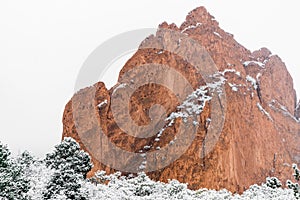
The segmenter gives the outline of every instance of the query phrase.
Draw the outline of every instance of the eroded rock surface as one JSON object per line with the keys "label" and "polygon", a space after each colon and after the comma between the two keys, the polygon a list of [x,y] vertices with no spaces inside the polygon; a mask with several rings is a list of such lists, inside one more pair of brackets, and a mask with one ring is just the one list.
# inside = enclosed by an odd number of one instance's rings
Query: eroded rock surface
{"label": "eroded rock surface", "polygon": [[[207,132],[209,128],[213,110],[211,100],[205,101],[205,106],[197,118],[196,135],[190,146],[182,154],[178,159],[161,169],[147,173],[152,179],[166,182],[169,178],[188,183],[189,188],[194,189],[202,188],[217,189],[225,188],[233,192],[241,192],[254,183],[263,183],[267,176],[275,176],[284,181],[291,177],[291,162],[300,163],[299,116],[300,109],[296,109],[296,94],[293,88],[293,81],[285,65],[277,55],[272,55],[268,49],[264,48],[252,53],[234,40],[233,35],[226,32],[220,28],[217,21],[204,8],[200,7],[190,12],[185,21],[179,28],[174,24],[161,23],[160,28],[176,31],[198,42],[208,53],[218,68],[218,78],[224,78],[222,84],[226,98],[225,121],[218,140],[211,151],[204,155]],[[183,118],[176,118],[172,125],[165,127],[157,141],[157,135],[145,138],[138,138],[126,133],[116,122],[112,109],[112,97],[116,91],[136,83],[127,78],[129,82],[125,84],[122,78],[130,71],[134,72],[135,81],[143,81],[146,77],[135,70],[143,65],[153,63],[166,65],[174,69],[187,79],[194,91],[207,84],[195,67],[180,56],[165,50],[165,44],[174,49],[180,44],[181,36],[169,34],[163,34],[159,30],[155,36],[150,36],[142,42],[140,48],[121,70],[119,76],[119,83],[109,90],[101,82],[77,92],[65,107],[63,119],[63,137],[72,137],[78,141],[83,149],[89,152],[92,157],[94,167],[90,173],[91,177],[97,170],[103,170],[113,174],[114,169],[99,162],[97,155],[108,154],[115,155],[104,146],[103,137],[124,150],[129,152],[142,153],[157,151],[161,148],[176,142],[176,135]],[[181,104],[176,93],[168,88],[155,84],[147,84],[136,89],[130,97],[129,106],[130,119],[140,126],[151,123],[150,113],[154,116],[161,114],[159,109],[151,111],[151,107],[157,104],[163,106],[167,117],[178,110],[177,106]],[[141,167],[141,161],[124,156],[115,160],[137,168]],[[171,77],[165,77],[166,83],[173,86],[178,91],[185,91],[185,85]],[[192,46],[185,46],[184,52],[191,55],[194,51]],[[126,115],[118,105],[114,107],[119,116]],[[203,96],[211,96],[213,91],[208,86],[207,93],[199,96],[203,100]],[[127,99],[126,92],[120,94],[117,100]],[[159,80],[161,69],[152,72]],[[157,159],[168,159],[168,155],[158,155]],[[165,126],[166,121],[158,122],[157,127]],[[130,124],[123,123],[122,127],[130,129]],[[101,128],[105,136],[100,137],[99,132]],[[158,48],[142,48],[148,45]],[[160,44],[161,39],[169,42]],[[177,153],[170,150],[169,154]],[[144,168],[150,167],[145,164]],[[180,41],[175,43],[171,41]]]}

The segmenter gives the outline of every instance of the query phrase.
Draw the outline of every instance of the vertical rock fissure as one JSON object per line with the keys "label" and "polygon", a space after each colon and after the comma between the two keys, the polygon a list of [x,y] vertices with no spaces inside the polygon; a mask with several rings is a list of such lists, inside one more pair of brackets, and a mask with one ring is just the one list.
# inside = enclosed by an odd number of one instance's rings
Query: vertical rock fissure
{"label": "vertical rock fissure", "polygon": [[273,167],[272,171],[273,173],[276,172],[276,165],[277,153],[274,153],[273,162]]}
{"label": "vertical rock fissure", "polygon": [[202,144],[202,148],[201,152],[202,150],[201,154],[202,160],[202,166],[204,170],[205,168],[205,141],[206,143],[205,139],[207,134],[207,132],[205,129],[205,134]]}
{"label": "vertical rock fissure", "polygon": [[259,100],[262,105],[262,98],[260,86],[259,82],[257,82],[257,88],[256,89]]}

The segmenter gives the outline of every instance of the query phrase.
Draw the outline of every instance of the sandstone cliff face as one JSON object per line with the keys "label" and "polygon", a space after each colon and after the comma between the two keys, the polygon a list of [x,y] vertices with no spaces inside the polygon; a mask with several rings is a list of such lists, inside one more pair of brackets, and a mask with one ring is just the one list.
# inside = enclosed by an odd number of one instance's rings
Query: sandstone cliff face
{"label": "sandstone cliff face", "polygon": [[[219,189],[225,188],[233,192],[240,192],[254,183],[263,183],[267,176],[275,176],[283,180],[290,178],[291,170],[290,164],[294,162],[300,164],[299,116],[299,112],[296,108],[296,94],[293,88],[293,80],[280,58],[264,48],[252,53],[234,40],[233,36],[220,28],[217,22],[202,6],[189,13],[184,23],[179,27],[174,24],[161,23],[160,28],[172,30],[180,32],[200,43],[208,53],[220,71],[219,75],[226,79],[223,83],[226,100],[225,121],[217,141],[212,150],[203,155],[205,140],[211,118],[213,110],[212,103],[208,101],[197,119],[196,135],[193,141],[180,157],[170,164],[158,170],[146,172],[152,179],[166,182],[169,178],[188,183],[189,188],[194,189],[202,188]],[[83,89],[76,93],[66,106],[63,118],[63,137],[72,137],[78,141],[83,149],[91,154],[94,167],[90,173],[91,177],[97,170],[104,170],[111,174],[116,170],[102,163],[97,159],[97,155],[109,153],[103,142],[104,138],[98,135],[100,128],[111,143],[129,152],[144,153],[158,150],[174,141],[179,127],[183,119],[177,118],[171,126],[166,127],[157,141],[156,136],[140,138],[127,134],[116,122],[116,117],[112,111],[111,100],[114,93],[123,83],[122,77],[128,72],[148,63],[157,63],[167,65],[179,72],[188,80],[194,90],[206,84],[201,74],[196,71],[194,67],[179,56],[166,51],[160,51],[158,40],[162,38],[168,41],[178,40],[177,36],[163,35],[159,31],[155,36],[151,36],[141,43],[141,47],[125,65],[119,74],[119,83],[109,90],[100,82],[88,88]],[[176,111],[180,103],[175,93],[161,85],[147,84],[139,88],[130,96],[129,111],[131,119],[140,126],[149,124],[151,120],[149,114],[152,106],[157,104],[163,106],[166,111],[167,116]],[[121,162],[136,168],[141,166],[140,161],[125,156],[114,162]],[[178,80],[173,80],[163,77],[179,91],[185,90]],[[126,92],[116,99],[122,103],[122,99],[126,98]],[[142,48],[150,44],[158,47],[154,49]],[[135,75],[136,81],[143,80],[143,75]],[[161,114],[159,109],[152,112],[153,116]],[[192,47],[187,46],[184,52],[192,52]],[[161,70],[155,70],[156,76],[160,76]],[[120,110],[116,113],[121,116],[126,114]],[[177,152],[170,150],[170,154]],[[168,160],[167,154],[164,159]],[[125,123],[124,127],[129,126]]]}
{"label": "sandstone cliff face", "polygon": [[300,102],[298,102],[298,103],[295,110],[295,117],[298,119],[300,119]]}

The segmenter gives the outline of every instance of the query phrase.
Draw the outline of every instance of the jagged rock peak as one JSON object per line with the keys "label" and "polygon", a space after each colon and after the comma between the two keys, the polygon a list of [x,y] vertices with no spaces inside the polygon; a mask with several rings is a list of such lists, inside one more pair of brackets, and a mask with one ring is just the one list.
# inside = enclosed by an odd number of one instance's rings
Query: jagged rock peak
{"label": "jagged rock peak", "polygon": [[172,30],[179,31],[179,29],[175,23],[168,24],[167,22],[164,22],[160,24],[159,27],[159,28],[164,29],[168,29]]}
{"label": "jagged rock peak", "polygon": [[182,30],[190,26],[195,25],[193,26],[200,25],[208,25],[216,27],[220,26],[219,25],[219,24],[211,14],[207,11],[205,7],[201,6],[191,11],[187,16],[185,22],[181,25],[180,29]]}
{"label": "jagged rock peak", "polygon": [[257,61],[261,62],[267,60],[272,54],[270,50],[264,47],[260,49],[255,51],[252,53],[252,57]]}

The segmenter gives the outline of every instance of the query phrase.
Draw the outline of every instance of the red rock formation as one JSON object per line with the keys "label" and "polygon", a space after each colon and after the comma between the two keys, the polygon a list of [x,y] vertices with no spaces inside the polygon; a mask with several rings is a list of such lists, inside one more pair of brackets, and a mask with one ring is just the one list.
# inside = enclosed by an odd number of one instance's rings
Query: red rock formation
{"label": "red rock formation", "polygon": [[[197,119],[199,124],[196,131],[196,136],[189,147],[182,154],[178,159],[161,169],[147,173],[152,179],[162,181],[173,179],[188,183],[190,189],[207,188],[220,189],[225,188],[233,192],[240,192],[255,183],[263,183],[267,176],[275,176],[284,181],[290,177],[291,169],[289,165],[293,162],[300,163],[299,123],[294,116],[295,112],[299,118],[299,110],[295,110],[296,100],[296,94],[293,88],[293,81],[284,64],[278,56],[272,54],[266,47],[252,53],[234,40],[233,36],[220,28],[217,21],[202,7],[189,12],[185,22],[179,27],[173,24],[161,23],[160,28],[181,32],[201,44],[209,54],[220,71],[227,80],[224,83],[227,106],[225,112],[225,121],[219,138],[213,149],[202,157],[205,144],[205,139],[208,129],[208,123],[213,111],[212,102],[207,102],[203,110]],[[83,89],[76,93],[66,106],[63,118],[63,137],[72,137],[78,141],[83,149],[91,154],[94,165],[90,175],[99,170],[105,170],[109,173],[116,171],[98,161],[97,155],[110,153],[103,145],[103,140],[98,133],[100,129],[113,144],[129,152],[141,152],[154,151],[171,143],[175,138],[183,119],[177,118],[173,125],[168,127],[162,134],[159,141],[155,141],[155,136],[144,138],[133,137],[121,129],[116,122],[112,110],[111,98],[122,81],[121,77],[131,70],[140,78],[136,81],[143,81],[144,77],[135,70],[140,66],[149,63],[155,63],[167,65],[175,69],[188,80],[194,90],[206,84],[201,74],[189,63],[179,56],[167,51],[159,51],[164,48],[158,41],[161,37],[167,41],[177,41],[176,35],[161,34],[159,30],[157,35],[149,37],[142,43],[141,47],[125,65],[119,74],[119,83],[109,90],[100,82],[88,88]],[[149,124],[151,120],[148,114],[152,105],[158,104],[164,107],[168,116],[175,111],[180,103],[174,91],[160,85],[148,84],[137,89],[130,98],[129,110],[131,119],[140,126]],[[136,168],[140,166],[140,161],[125,157],[114,161],[125,163]],[[172,85],[180,91],[186,90],[180,81],[170,79],[168,83]],[[184,51],[193,54],[193,46],[186,46]],[[150,44],[158,47],[154,49],[142,48]],[[161,70],[153,70],[159,80]],[[124,93],[117,100],[123,100],[128,93]],[[154,110],[152,114],[156,115],[161,114],[158,110]],[[166,45],[172,46],[177,45],[170,42]],[[120,109],[118,115],[125,115]],[[125,122],[125,128],[130,128]],[[144,149],[148,145],[151,149]],[[230,71],[225,69],[235,69]],[[170,154],[175,153],[170,150]]]}
{"label": "red rock formation", "polygon": [[295,113],[295,117],[298,119],[300,119],[300,100],[296,106]]}

